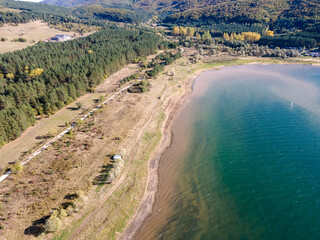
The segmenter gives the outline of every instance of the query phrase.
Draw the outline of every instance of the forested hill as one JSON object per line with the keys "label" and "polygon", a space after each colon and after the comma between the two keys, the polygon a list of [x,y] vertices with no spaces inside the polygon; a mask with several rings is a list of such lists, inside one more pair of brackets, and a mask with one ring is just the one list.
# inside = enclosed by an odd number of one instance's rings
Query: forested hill
{"label": "forested hill", "polygon": [[145,30],[129,30],[121,28],[114,29],[105,29],[88,37],[66,42],[56,43],[41,43],[23,50],[0,55],[0,146],[20,136],[21,133],[35,122],[35,115],[52,114],[57,110],[72,102],[80,96],[93,89],[98,84],[107,76],[118,70],[126,64],[131,62],[140,56],[146,56],[152,54],[161,46],[162,42],[160,37],[152,33]]}
{"label": "forested hill", "polygon": [[124,7],[131,7],[134,1],[135,0],[44,0],[42,3],[54,5],[59,6],[67,7],[71,7],[85,5],[96,4],[100,4],[105,6]]}
{"label": "forested hill", "polygon": [[257,0],[253,1],[249,0],[234,1],[230,0],[220,0],[205,7],[189,10],[174,14],[166,18],[165,22],[177,23],[178,22],[182,23],[195,22],[209,23],[226,22],[249,23],[273,23],[282,19],[288,19],[296,21],[315,21],[320,20],[320,0]]}
{"label": "forested hill", "polygon": [[148,20],[151,16],[148,12],[138,9],[134,9],[128,5],[120,5],[117,3],[118,8],[114,8],[114,5],[94,4],[91,0],[90,3],[92,4],[69,8],[39,3],[24,2],[11,0],[0,0],[0,25],[7,23],[24,23],[33,20],[41,19],[54,25],[62,23],[80,23],[90,25],[97,25],[101,26],[110,21],[115,22],[138,23]]}
{"label": "forested hill", "polygon": [[44,4],[38,3],[25,2],[10,0],[0,0],[0,26],[6,23],[12,23],[16,24],[30,22],[28,21],[36,20],[40,19],[53,24],[65,22],[84,22],[82,23],[89,22],[86,20],[84,21],[79,18],[73,14],[73,10],[71,9]]}
{"label": "forested hill", "polygon": [[59,0],[45,0],[45,3],[60,5],[60,6],[81,5],[89,6],[92,5],[115,8],[123,8],[133,10],[143,10],[150,13],[155,14],[163,18],[165,23],[178,24],[209,25],[215,23],[219,23],[223,22],[228,23],[232,22],[253,24],[251,23],[276,24],[289,24],[286,22],[294,22],[294,25],[304,22],[310,23],[320,20],[320,0],[73,0],[69,1]]}
{"label": "forested hill", "polygon": [[[265,20],[267,21],[274,20],[279,17],[293,17],[297,18],[301,17],[314,18],[319,17],[319,10],[320,4],[319,0],[71,0],[67,1],[63,0],[44,0],[44,3],[60,6],[75,6],[97,4],[104,6],[111,6],[120,8],[143,9],[150,12],[154,11],[155,13],[170,12],[168,13],[179,12],[176,17],[180,16],[181,17],[193,16],[197,18],[203,15],[203,17],[209,17],[218,14],[217,17],[223,20],[231,19],[232,14],[239,18],[243,15],[243,19],[257,19],[258,21]],[[256,13],[257,17],[253,17]]]}

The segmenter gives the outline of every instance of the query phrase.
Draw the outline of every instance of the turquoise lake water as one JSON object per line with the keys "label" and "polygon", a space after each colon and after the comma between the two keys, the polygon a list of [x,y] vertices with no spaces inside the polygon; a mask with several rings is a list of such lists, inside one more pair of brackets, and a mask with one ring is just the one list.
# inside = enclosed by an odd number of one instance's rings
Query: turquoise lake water
{"label": "turquoise lake water", "polygon": [[194,85],[194,92],[174,125],[172,146],[167,150],[161,159],[159,177],[159,189],[153,212],[136,237],[142,239],[289,239],[302,239],[315,240],[320,239],[320,67],[289,65],[267,65],[265,66],[251,66],[231,67],[204,73],[197,78]]}

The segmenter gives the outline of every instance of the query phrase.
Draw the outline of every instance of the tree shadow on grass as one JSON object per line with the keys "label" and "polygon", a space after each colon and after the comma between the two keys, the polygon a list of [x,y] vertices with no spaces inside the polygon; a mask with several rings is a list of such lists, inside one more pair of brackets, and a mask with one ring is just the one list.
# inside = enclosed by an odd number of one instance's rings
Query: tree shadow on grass
{"label": "tree shadow on grass", "polygon": [[66,109],[74,111],[81,109],[78,107],[69,107]]}
{"label": "tree shadow on grass", "polygon": [[47,216],[46,216],[34,221],[33,222],[31,226],[25,229],[24,234],[27,235],[31,235],[36,237],[42,234],[45,230],[45,224],[46,220],[51,216],[49,215]]}
{"label": "tree shadow on grass", "polygon": [[69,194],[64,197],[65,199],[69,200],[73,200],[79,198],[79,195],[76,193],[72,193],[74,194]]}
{"label": "tree shadow on grass", "polygon": [[52,136],[48,135],[42,135],[44,136],[39,136],[35,137],[35,139],[40,140],[44,139],[45,140],[52,138]]}
{"label": "tree shadow on grass", "polygon": [[21,155],[21,156],[25,157],[24,156],[31,154],[30,153],[29,151],[23,151]]}
{"label": "tree shadow on grass", "polygon": [[93,185],[103,185],[108,183],[107,181],[109,174],[109,172],[113,166],[113,164],[109,163],[109,164],[102,166],[102,168],[100,172],[100,175],[96,177],[95,178],[93,182]]}

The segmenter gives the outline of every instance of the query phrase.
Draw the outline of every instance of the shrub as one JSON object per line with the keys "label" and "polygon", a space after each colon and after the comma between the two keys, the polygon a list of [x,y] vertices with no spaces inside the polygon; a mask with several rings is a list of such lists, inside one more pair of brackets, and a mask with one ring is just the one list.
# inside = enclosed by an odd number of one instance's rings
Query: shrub
{"label": "shrub", "polygon": [[99,102],[103,102],[105,99],[105,97],[104,96],[100,96],[99,98]]}
{"label": "shrub", "polygon": [[58,132],[55,128],[51,128],[53,129],[50,129],[48,135],[49,137],[53,137],[57,135],[58,133]]}
{"label": "shrub", "polygon": [[78,212],[83,206],[83,203],[81,201],[77,200],[75,201],[73,201],[71,205],[73,207],[74,211],[74,212]]}
{"label": "shrub", "polygon": [[61,226],[61,221],[58,217],[58,216],[52,214],[46,222],[46,232],[50,233],[55,232],[59,230]]}
{"label": "shrub", "polygon": [[21,172],[23,169],[23,167],[21,163],[16,163],[13,165],[12,172]]}
{"label": "shrub", "polygon": [[79,102],[77,102],[76,105],[78,109],[84,108],[83,107],[83,103]]}
{"label": "shrub", "polygon": [[59,209],[59,218],[62,219],[66,218],[68,215],[67,211],[64,209]]}
{"label": "shrub", "polygon": [[24,38],[19,38],[14,40],[17,42],[24,42],[28,41]]}
{"label": "shrub", "polygon": [[124,157],[126,154],[126,149],[122,147],[122,149],[121,147],[118,151],[120,156]]}
{"label": "shrub", "polygon": [[107,182],[111,183],[115,178],[115,176],[112,170],[111,170],[108,175]]}

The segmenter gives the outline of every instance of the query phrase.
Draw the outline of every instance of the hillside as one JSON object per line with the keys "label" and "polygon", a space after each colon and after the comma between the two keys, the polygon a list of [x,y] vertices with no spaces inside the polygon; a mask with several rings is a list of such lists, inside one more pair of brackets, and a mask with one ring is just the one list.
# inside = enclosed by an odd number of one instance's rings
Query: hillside
{"label": "hillside", "polygon": [[312,22],[320,20],[319,14],[320,4],[319,0],[235,0],[149,0],[122,0],[118,1],[112,0],[72,0],[67,2],[63,0],[45,0],[44,3],[53,4],[61,6],[90,5],[100,5],[104,7],[115,8],[123,8],[133,10],[141,10],[158,15],[162,18],[165,23],[178,24],[209,25],[210,24],[223,22],[250,23],[254,23],[273,24],[277,22],[286,19],[297,22],[301,25],[301,21]]}
{"label": "hillside", "polygon": [[186,23],[197,22],[201,24],[205,23],[210,24],[210,23],[225,22],[250,23],[272,23],[282,19],[300,20],[299,21],[319,20],[319,13],[320,3],[316,0],[295,0],[291,1],[287,0],[259,0],[253,1],[245,0],[239,1],[223,0],[221,1],[217,1],[206,7],[193,9],[173,14],[167,17],[163,22],[172,23]]}
{"label": "hillside", "polygon": [[99,4],[111,7],[122,7],[127,8],[132,6],[133,2],[132,0],[67,0],[69,1],[61,0],[44,0],[42,3],[59,6],[64,7],[70,7],[88,5],[95,4]]}
{"label": "hillside", "polygon": [[105,5],[93,4],[90,5],[86,5],[78,8],[74,10],[75,15],[82,19],[93,19],[99,21],[104,21],[104,20],[116,22],[141,23],[140,22],[146,21],[152,16],[149,14],[139,9],[134,10],[123,8],[119,8],[105,7]]}

